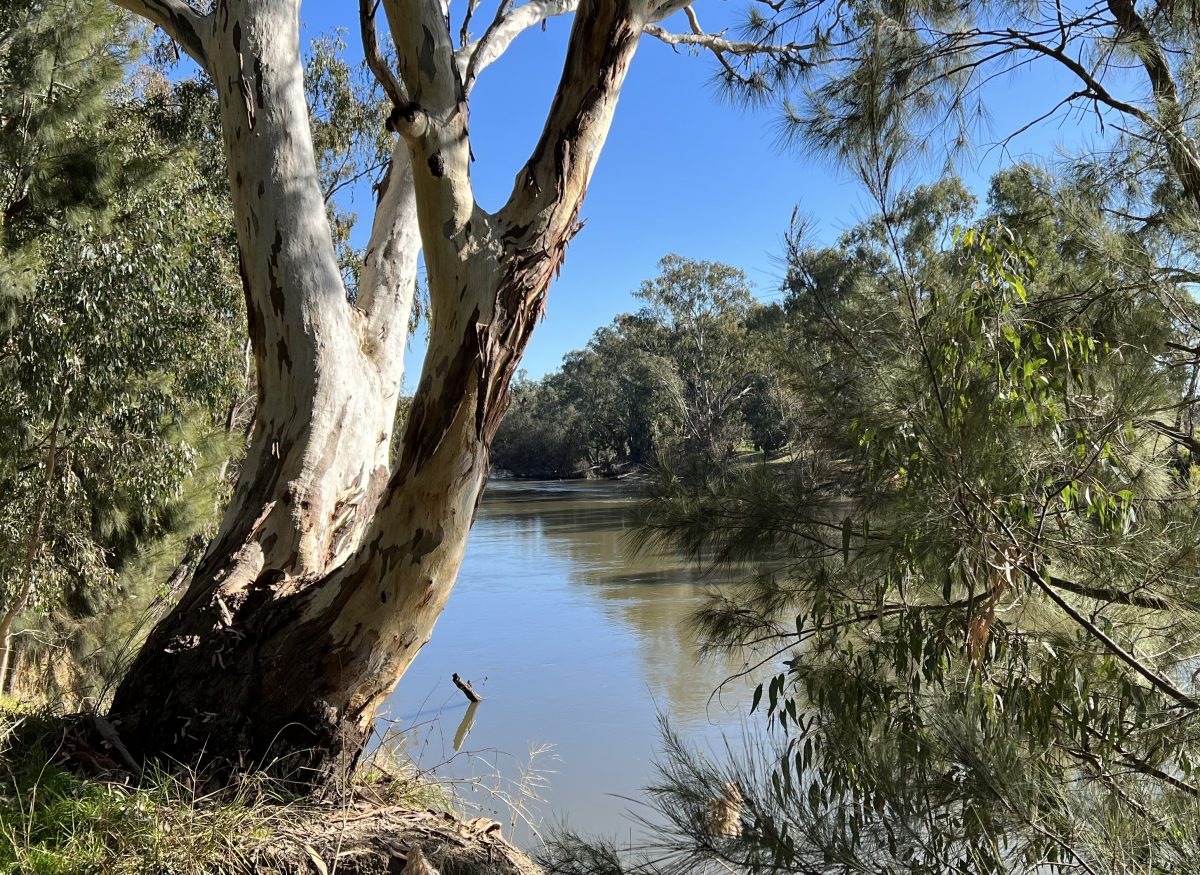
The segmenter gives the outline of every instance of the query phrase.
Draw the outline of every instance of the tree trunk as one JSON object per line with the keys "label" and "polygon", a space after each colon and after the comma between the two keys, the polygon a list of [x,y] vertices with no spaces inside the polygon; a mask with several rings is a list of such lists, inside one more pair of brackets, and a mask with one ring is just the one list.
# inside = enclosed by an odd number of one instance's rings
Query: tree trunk
{"label": "tree trunk", "polygon": [[[316,179],[300,73],[297,0],[222,0],[202,22],[202,56],[219,90],[259,388],[258,416],[233,505],[184,598],[152,634],[114,697],[112,719],[131,751],[228,769],[265,768],[308,786],[338,779],[353,766],[371,731],[376,710],[429,637],[454,583],[488,472],[488,449],[506,405],[508,388],[571,236],[642,27],[643,3],[624,0],[582,2],[573,27],[563,77],[540,140],[504,209],[493,215],[480,210],[472,195],[463,68],[438,0],[384,0],[398,56],[400,80],[387,83],[399,102],[391,120],[402,136],[374,224],[359,310],[346,304]],[[424,242],[432,309],[429,346],[398,459],[389,470],[388,452],[418,241]],[[171,0],[140,0],[189,14]]]}
{"label": "tree trunk", "polygon": [[233,499],[183,598],[154,630],[117,691],[112,711],[140,751],[186,750],[162,743],[162,738],[203,737],[195,728],[210,708],[198,664],[218,670],[265,603],[303,588],[350,556],[366,530],[387,481],[395,416],[420,243],[416,225],[413,179],[406,148],[398,148],[385,180],[360,285],[359,307],[349,306],[334,253],[309,132],[299,53],[298,3],[288,0],[255,0],[238,4],[221,3],[213,14],[206,64],[218,89],[258,392],[255,420]]}

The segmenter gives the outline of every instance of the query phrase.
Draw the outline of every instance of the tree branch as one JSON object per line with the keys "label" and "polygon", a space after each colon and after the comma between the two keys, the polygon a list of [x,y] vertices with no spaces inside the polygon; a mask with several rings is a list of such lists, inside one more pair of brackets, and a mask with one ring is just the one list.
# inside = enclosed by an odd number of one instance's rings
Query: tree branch
{"label": "tree branch", "polygon": [[761,54],[777,56],[794,54],[812,48],[812,45],[791,44],[772,44],[746,40],[741,41],[726,39],[722,33],[708,33],[699,28],[699,24],[692,10],[688,7],[689,20],[694,23],[692,32],[684,34],[672,32],[659,25],[651,23],[646,25],[644,32],[670,46],[689,46],[707,49],[717,54],[726,53],[741,56],[748,56]]}
{"label": "tree branch", "polygon": [[395,108],[403,107],[409,102],[404,87],[386,61],[380,49],[376,29],[375,18],[380,0],[360,0],[359,5],[360,29],[365,59],[368,66]]}
{"label": "tree branch", "polygon": [[463,99],[461,80],[453,63],[453,48],[448,22],[443,15],[441,3],[436,0],[382,0],[396,50],[399,70],[399,82],[405,90],[408,102],[412,103],[411,112],[424,114],[427,120],[439,124],[447,124]]}
{"label": "tree branch", "polygon": [[390,126],[402,135],[409,148],[427,264],[432,276],[457,259],[462,240],[455,242],[465,231],[477,209],[470,181],[470,150],[465,89],[455,63],[450,27],[438,0],[383,0],[397,54],[399,78],[407,102],[396,107],[389,119]]}
{"label": "tree branch", "polygon": [[553,17],[573,12],[579,5],[579,0],[529,0],[514,9],[511,0],[501,3],[494,18],[482,36],[478,40],[462,45],[455,54],[455,62],[460,72],[466,91],[470,91],[479,73],[501,56],[521,33]]}
{"label": "tree branch", "polygon": [[1185,194],[1196,206],[1200,208],[1200,157],[1196,153],[1195,144],[1185,131],[1176,85],[1171,75],[1169,63],[1130,0],[1108,0],[1108,6],[1115,18],[1119,38],[1123,36],[1130,40],[1134,51],[1141,61],[1150,81],[1158,116],[1113,96],[1094,75],[1079,62],[1066,54],[1065,47],[1053,48],[1027,35],[1010,30],[1008,36],[1027,49],[1054,59],[1076,75],[1088,89],[1087,96],[1130,117],[1136,118],[1161,137],[1171,166]]}
{"label": "tree branch", "polygon": [[562,76],[541,136],[531,156],[518,175],[512,196],[499,215],[501,223],[525,236],[550,233],[560,237],[575,226],[578,210],[609,128],[623,81],[643,27],[639,4],[630,0],[584,0],[576,13]]}
{"label": "tree branch", "polygon": [[203,69],[208,70],[207,52],[201,33],[201,25],[208,17],[197,12],[182,0],[112,0],[115,4],[152,22],[183,48],[186,53]]}
{"label": "tree branch", "polygon": [[1144,419],[1137,422],[1139,426],[1145,427],[1167,438],[1178,445],[1185,448],[1194,455],[1200,455],[1200,441],[1192,436],[1178,430],[1158,420]]}
{"label": "tree branch", "polygon": [[690,11],[690,7],[693,0],[660,0],[660,2],[651,4],[652,6],[649,17],[654,22],[661,21],[681,10],[686,9]]}
{"label": "tree branch", "polygon": [[1200,709],[1200,701],[1185,693],[1163,676],[1149,667],[1114,640],[1066,601],[1044,577],[1032,566],[1024,565],[1020,568],[1035,585],[1076,623],[1090,635],[1102,643],[1108,650],[1145,679],[1154,687],[1179,703],[1192,710]]}
{"label": "tree branch", "polygon": [[365,329],[374,358],[385,380],[398,384],[403,373],[405,344],[416,288],[417,258],[422,246],[415,196],[414,174],[407,142],[398,139],[386,172],[380,184],[378,201],[364,257],[357,307],[366,314]]}
{"label": "tree branch", "polygon": [[1017,43],[1034,52],[1051,58],[1057,61],[1077,76],[1088,89],[1088,96],[1113,109],[1135,118],[1154,129],[1159,129],[1156,120],[1148,113],[1139,107],[1114,97],[1082,64],[1067,55],[1064,50],[1050,47],[1024,34],[1011,29],[1007,35]]}
{"label": "tree branch", "polygon": [[1050,584],[1056,588],[1100,601],[1155,610],[1169,610],[1172,606],[1166,598],[1150,595],[1140,595],[1106,587],[1093,587],[1051,575],[1047,579]]}
{"label": "tree branch", "polygon": [[737,41],[726,39],[723,33],[713,34],[704,31],[694,10],[687,4],[681,4],[688,19],[691,32],[686,34],[673,33],[656,24],[647,24],[644,30],[647,34],[673,47],[685,46],[704,49],[712,53],[730,78],[746,84],[751,82],[750,78],[735,68],[725,55],[733,55],[743,58],[758,55],[770,55],[804,68],[812,67],[812,63],[802,53],[813,48],[812,44],[771,44],[753,41]]}
{"label": "tree branch", "polygon": [[1194,142],[1185,130],[1178,92],[1167,57],[1151,33],[1146,21],[1137,13],[1133,0],[1108,0],[1107,5],[1117,22],[1119,38],[1127,38],[1134,53],[1141,62],[1149,80],[1159,116],[1157,126],[1164,138],[1169,160],[1186,195],[1196,206],[1200,208],[1200,158],[1196,153]]}

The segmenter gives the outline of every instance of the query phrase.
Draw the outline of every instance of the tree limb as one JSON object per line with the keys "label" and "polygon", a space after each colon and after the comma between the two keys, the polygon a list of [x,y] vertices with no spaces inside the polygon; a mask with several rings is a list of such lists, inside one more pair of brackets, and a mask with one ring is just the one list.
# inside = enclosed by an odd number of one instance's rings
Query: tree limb
{"label": "tree limb", "polygon": [[1014,30],[1010,30],[1007,35],[1018,44],[1036,53],[1044,55],[1057,61],[1077,76],[1087,88],[1087,96],[1109,107],[1139,120],[1157,130],[1159,126],[1154,118],[1143,109],[1113,96],[1081,63],[1067,55],[1063,49],[1053,48]]}
{"label": "tree limb", "polygon": [[681,10],[686,9],[690,11],[690,7],[693,0],[660,0],[656,3],[652,3],[649,17],[651,21],[661,21]]}
{"label": "tree limb", "polygon": [[1194,437],[1178,430],[1158,420],[1144,419],[1137,422],[1139,426],[1145,427],[1167,438],[1178,445],[1185,448],[1194,455],[1200,455],[1200,441]]}
{"label": "tree limb", "polygon": [[395,108],[405,106],[409,101],[403,85],[396,77],[393,71],[386,61],[380,49],[376,29],[375,18],[380,0],[359,0],[360,30],[365,59],[368,66]]}
{"label": "tree limb", "polygon": [[470,91],[479,73],[502,55],[520,34],[552,17],[574,12],[579,5],[579,0],[530,0],[513,9],[512,1],[501,3],[493,20],[479,39],[461,46],[455,53],[455,59],[466,90]]}
{"label": "tree limb", "polygon": [[1052,575],[1047,577],[1049,584],[1059,589],[1090,598],[1111,603],[1157,610],[1169,610],[1172,606],[1167,599],[1157,596],[1131,593],[1107,587],[1092,587]]}
{"label": "tree limb", "polygon": [[[458,259],[462,241],[456,238],[465,231],[477,209],[470,180],[470,150],[465,89],[455,63],[453,45],[448,20],[442,15],[442,4],[436,0],[383,0],[397,54],[399,77],[408,101],[396,107],[389,119],[391,127],[402,135],[409,149],[427,267],[433,277]],[[430,302],[437,309],[436,294]]]}
{"label": "tree limb", "polygon": [[1185,194],[1196,206],[1200,207],[1200,160],[1193,141],[1186,132],[1176,86],[1171,74],[1169,63],[1130,0],[1108,0],[1108,7],[1115,17],[1119,37],[1123,36],[1129,39],[1149,78],[1158,115],[1154,115],[1111,94],[1094,75],[1075,59],[1067,55],[1064,46],[1053,48],[1027,35],[1010,30],[1008,36],[1027,49],[1054,59],[1076,75],[1087,86],[1087,96],[1119,112],[1137,119],[1161,136],[1172,168]]}
{"label": "tree limb", "polygon": [[1178,92],[1167,57],[1151,33],[1145,21],[1136,10],[1133,0],[1108,0],[1107,5],[1117,22],[1119,35],[1128,38],[1134,53],[1140,60],[1149,80],[1158,112],[1158,128],[1163,135],[1168,156],[1185,194],[1196,206],[1200,208],[1200,157],[1196,153],[1194,142],[1185,130],[1183,110],[1180,105]]}
{"label": "tree limb", "polygon": [[561,235],[576,223],[577,212],[611,121],[617,98],[644,23],[640,16],[640,4],[628,0],[584,1],[576,13],[561,80],[537,146],[518,175],[512,195],[500,214],[501,224],[524,228],[526,234],[549,232]]}
{"label": "tree limb", "polygon": [[381,373],[397,382],[403,373],[405,342],[416,289],[417,257],[421,249],[419,222],[415,199],[414,175],[408,146],[404,140],[398,138],[385,174],[380,184],[378,201],[364,257],[356,305],[366,316],[365,330]]}
{"label": "tree limb", "polygon": [[1046,579],[1032,566],[1024,565],[1020,568],[1033,583],[1077,624],[1093,637],[1102,643],[1108,650],[1145,679],[1154,687],[1179,703],[1192,710],[1200,709],[1200,702],[1182,691],[1169,680],[1149,667],[1114,640],[1066,601]]}
{"label": "tree limb", "polygon": [[112,0],[115,4],[152,22],[184,49],[187,54],[201,67],[208,71],[207,54],[205,44],[201,34],[201,26],[208,16],[198,13],[182,0]]}
{"label": "tree limb", "polygon": [[746,40],[731,40],[724,37],[723,33],[709,33],[699,29],[698,21],[689,7],[689,19],[695,23],[695,27],[691,33],[676,33],[652,23],[646,25],[644,32],[670,46],[689,46],[707,49],[715,53],[726,53],[741,56],[764,54],[769,55],[790,55],[812,47],[793,43],[785,44],[772,44]]}
{"label": "tree limb", "polygon": [[691,32],[686,34],[673,33],[656,24],[647,24],[644,30],[647,34],[672,47],[686,46],[705,49],[715,57],[730,78],[750,85],[750,78],[735,68],[725,55],[734,55],[742,58],[758,55],[770,55],[778,59],[783,59],[800,67],[811,67],[812,63],[801,54],[814,46],[795,44],[771,44],[753,41],[738,41],[726,39],[722,33],[712,34],[704,31],[695,12],[689,4],[678,4],[682,7],[688,19]]}

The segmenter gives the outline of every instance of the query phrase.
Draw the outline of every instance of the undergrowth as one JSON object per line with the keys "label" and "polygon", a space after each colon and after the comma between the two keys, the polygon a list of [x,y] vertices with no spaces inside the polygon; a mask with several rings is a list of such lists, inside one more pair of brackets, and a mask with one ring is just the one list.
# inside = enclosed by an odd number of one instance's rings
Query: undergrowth
{"label": "undergrowth", "polygon": [[[285,793],[265,775],[246,775],[218,791],[200,790],[193,773],[149,767],[136,779],[126,771],[115,770],[105,754],[79,742],[68,720],[49,711],[29,709],[0,700],[0,875],[84,875],[90,873],[129,875],[214,875],[271,870],[265,863],[284,839],[304,847],[303,824],[312,804]],[[410,766],[380,749],[354,777],[354,795],[372,805],[447,809],[448,795],[419,776]],[[93,775],[76,771],[88,766]]]}

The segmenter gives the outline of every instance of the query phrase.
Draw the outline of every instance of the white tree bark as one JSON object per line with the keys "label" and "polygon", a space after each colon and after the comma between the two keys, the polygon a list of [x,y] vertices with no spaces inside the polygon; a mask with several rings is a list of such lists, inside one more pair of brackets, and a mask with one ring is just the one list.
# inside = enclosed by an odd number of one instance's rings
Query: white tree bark
{"label": "white tree bark", "polygon": [[[488,472],[487,451],[506,404],[509,382],[543,306],[545,293],[578,226],[578,212],[616,108],[617,99],[642,29],[645,11],[636,4],[611,0],[581,4],[573,27],[565,71],[541,138],[504,209],[490,216],[477,207],[471,192],[464,88],[445,27],[436,29],[436,4],[393,0],[386,8],[400,53],[400,72],[412,103],[401,110],[400,129],[410,146],[433,305],[430,346],[397,466],[364,547],[326,581],[306,606],[301,624],[328,624],[331,649],[317,657],[337,683],[327,683],[318,696],[342,734],[364,737],[377,709],[430,635],[453,584]],[[394,26],[418,17],[424,23],[419,43]],[[430,32],[437,64],[426,64]]]}
{"label": "white tree bark", "polygon": [[[348,306],[334,256],[309,135],[298,44],[298,0],[221,0],[210,15],[192,22],[200,57],[217,85],[259,386],[259,412],[235,499],[184,600],[154,632],[115,697],[113,712],[128,743],[142,752],[194,760],[206,749],[241,764],[294,756],[326,778],[342,752],[353,761],[366,738],[376,709],[426,641],[454,583],[488,469],[488,449],[507,402],[508,387],[570,240],[640,34],[656,8],[634,0],[585,0],[578,4],[563,75],[541,138],[503,210],[489,215],[473,199],[464,66],[438,0],[384,0],[398,56],[398,76],[387,87],[397,105],[390,122],[403,135],[382,188],[356,307]],[[416,253],[423,240],[431,300],[430,343],[397,462],[389,471],[390,434],[415,279]],[[491,52],[528,26],[494,30]],[[477,73],[494,55],[489,54],[466,66]]]}

